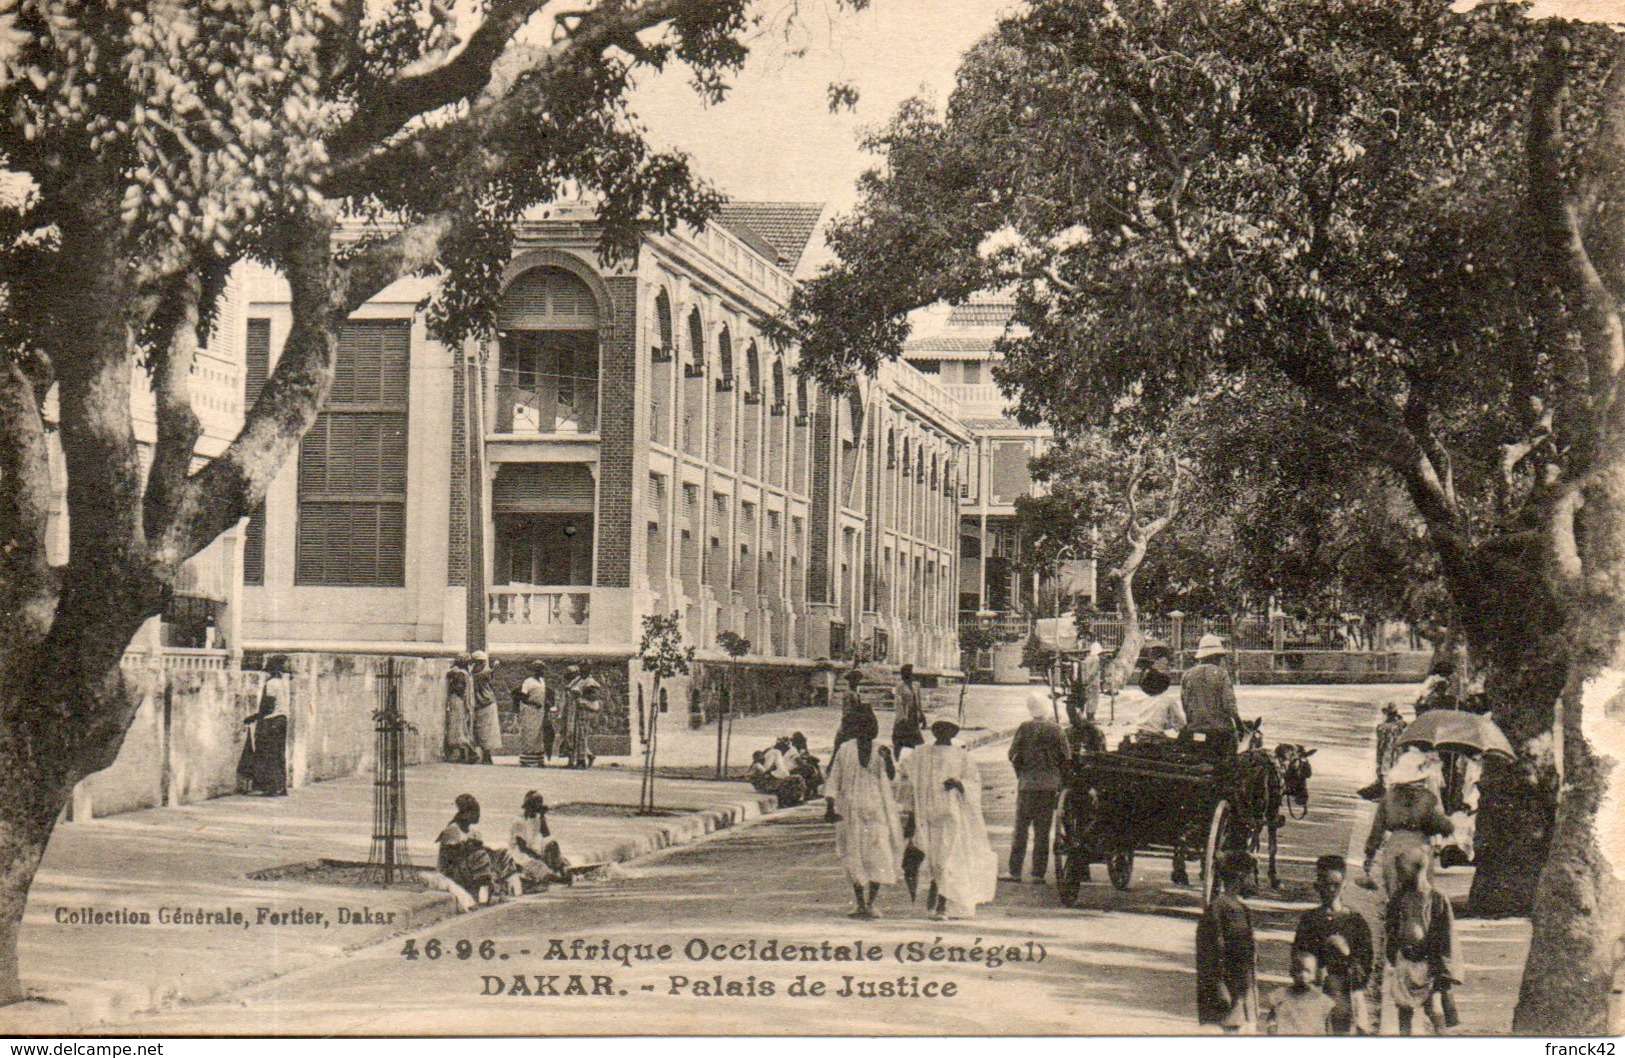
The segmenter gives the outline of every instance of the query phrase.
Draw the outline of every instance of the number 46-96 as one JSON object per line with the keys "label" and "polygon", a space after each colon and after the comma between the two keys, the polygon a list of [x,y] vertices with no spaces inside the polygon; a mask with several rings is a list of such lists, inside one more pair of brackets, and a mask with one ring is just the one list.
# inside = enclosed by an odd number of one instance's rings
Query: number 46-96
{"label": "number 46-96", "polygon": [[440,959],[443,955],[454,954],[457,959],[467,961],[477,954],[480,959],[488,961],[496,959],[498,954],[494,940],[488,939],[483,940],[476,946],[472,941],[465,939],[460,940],[448,951],[439,939],[429,939],[419,948],[415,939],[407,939],[399,955],[408,960],[416,960],[422,957],[432,961]]}

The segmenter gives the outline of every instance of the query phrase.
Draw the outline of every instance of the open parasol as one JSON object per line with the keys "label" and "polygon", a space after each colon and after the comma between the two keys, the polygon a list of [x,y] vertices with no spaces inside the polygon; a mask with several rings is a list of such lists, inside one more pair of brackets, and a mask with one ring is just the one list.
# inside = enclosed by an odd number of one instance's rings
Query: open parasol
{"label": "open parasol", "polygon": [[1489,716],[1449,709],[1433,709],[1421,715],[1407,727],[1398,739],[1398,745],[1425,744],[1440,749],[1471,753],[1499,753],[1509,757],[1515,756],[1513,748],[1506,736]]}

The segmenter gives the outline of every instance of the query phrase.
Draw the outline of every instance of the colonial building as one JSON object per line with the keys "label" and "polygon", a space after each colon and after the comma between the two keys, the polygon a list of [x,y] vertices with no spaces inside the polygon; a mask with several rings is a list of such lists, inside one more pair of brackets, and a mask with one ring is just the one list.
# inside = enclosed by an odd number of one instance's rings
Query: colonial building
{"label": "colonial building", "polygon": [[1055,592],[1069,597],[1071,605],[1091,606],[1095,596],[1093,559],[1082,555],[1064,565],[1060,582],[1041,593],[1039,580],[1021,568],[1023,543],[1016,517],[1016,500],[1035,490],[1028,462],[1046,446],[1052,431],[1022,426],[1010,413],[1009,400],[992,378],[996,341],[1010,329],[1015,304],[1008,298],[995,295],[975,298],[965,304],[922,314],[904,351],[906,363],[936,381],[956,403],[961,425],[972,438],[966,474],[961,486],[958,599],[961,622],[994,626],[1007,643],[972,663],[1004,682],[1026,678],[1019,666],[1022,642],[1037,611],[1055,606]]}
{"label": "colonial building", "polygon": [[[741,662],[784,708],[799,704],[825,684],[830,659],[877,658],[943,674],[957,671],[958,507],[971,439],[948,392],[906,364],[892,365],[846,392],[824,393],[796,374],[796,354],[763,340],[758,323],[786,302],[823,218],[818,204],[733,204],[707,229],[646,238],[634,259],[614,267],[600,263],[590,209],[562,210],[520,227],[492,342],[451,349],[429,337],[418,307],[430,290],[423,281],[400,281],[359,310],[342,333],[335,384],[327,406],[246,531],[243,640],[255,651],[451,653],[484,643],[498,657],[593,663],[617,706],[600,719],[600,752],[623,752],[647,688],[634,665],[644,615],[675,612],[702,659],[701,680],[722,661],[717,636],[728,631],[751,644]],[[263,270],[246,276],[242,330],[250,397],[272,367],[290,323],[285,284]]]}

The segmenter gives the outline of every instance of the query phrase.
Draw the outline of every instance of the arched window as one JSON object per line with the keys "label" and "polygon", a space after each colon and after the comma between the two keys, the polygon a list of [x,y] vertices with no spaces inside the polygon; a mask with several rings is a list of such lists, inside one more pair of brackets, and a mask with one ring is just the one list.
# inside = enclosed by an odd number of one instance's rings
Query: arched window
{"label": "arched window", "polygon": [[598,344],[598,301],[583,279],[560,267],[539,267],[524,272],[510,283],[502,296],[497,321],[500,338],[497,429],[501,433],[593,433],[597,431],[599,355]]}
{"label": "arched window", "polygon": [[655,343],[652,348],[652,359],[656,362],[666,362],[673,358],[675,349],[673,319],[671,303],[666,291],[662,289],[657,294],[655,303],[656,323]]}
{"label": "arched window", "polygon": [[808,425],[809,419],[809,406],[806,379],[802,376],[798,376],[796,382],[796,415],[797,425],[802,426]]}
{"label": "arched window", "polygon": [[905,436],[902,446],[902,454],[901,467],[902,477],[906,480],[910,474],[911,466],[911,448],[910,439]]}
{"label": "arched window", "polygon": [[929,488],[934,491],[938,485],[938,457],[934,452],[931,457],[929,484]]}
{"label": "arched window", "polygon": [[705,366],[704,324],[697,306],[692,308],[688,316],[688,359],[683,368],[683,382],[681,386],[681,442],[683,450],[694,456],[704,456],[706,440],[704,426],[706,402],[706,392],[704,384]]}
{"label": "arched window", "polygon": [[895,469],[897,465],[897,457],[895,428],[888,428],[886,446],[886,465],[887,469]]}
{"label": "arched window", "polygon": [[689,321],[690,366],[693,370],[689,374],[694,375],[703,374],[705,359],[704,328],[700,313],[697,307],[691,310]]}
{"label": "arched window", "polygon": [[670,298],[665,289],[657,291],[654,306],[654,331],[651,341],[650,391],[651,395],[651,436],[654,441],[665,444],[672,443],[672,410],[673,406],[672,385],[673,363],[676,355],[673,316]]}
{"label": "arched window", "polygon": [[718,337],[719,371],[716,387],[719,393],[733,390],[733,368],[730,331],[725,325],[721,330]]}
{"label": "arched window", "polygon": [[753,340],[748,344],[746,352],[746,367],[747,397],[754,402],[760,402],[762,394],[760,373],[759,358],[757,343]]}
{"label": "arched window", "polygon": [[785,405],[785,387],[782,361],[775,359],[772,365],[771,373],[772,381],[772,412],[776,415],[783,415],[787,409]]}

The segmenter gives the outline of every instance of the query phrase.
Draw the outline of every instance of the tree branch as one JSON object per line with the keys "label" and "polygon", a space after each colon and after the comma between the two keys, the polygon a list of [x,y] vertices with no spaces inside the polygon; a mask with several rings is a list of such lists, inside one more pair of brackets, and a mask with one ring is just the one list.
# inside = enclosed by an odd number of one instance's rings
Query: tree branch
{"label": "tree branch", "polygon": [[[1566,476],[1571,478],[1585,474],[1601,454],[1609,435],[1609,420],[1614,409],[1619,372],[1625,364],[1625,332],[1618,303],[1603,280],[1589,252],[1581,222],[1581,209],[1567,188],[1563,170],[1561,144],[1571,43],[1565,34],[1555,31],[1542,57],[1531,101],[1531,121],[1526,143],[1530,173],[1529,204],[1557,284],[1570,293],[1581,332],[1581,352],[1570,361],[1563,373],[1576,385],[1582,385],[1588,412],[1584,443],[1576,453]],[[1604,126],[1616,134],[1625,130],[1625,65],[1617,60],[1607,82],[1604,104]],[[1604,175],[1594,170],[1588,174],[1586,194],[1591,195]],[[1621,175],[1615,166],[1603,167],[1616,183]]]}
{"label": "tree branch", "polygon": [[[427,152],[430,137],[441,156],[452,139],[470,146],[460,159],[482,172],[501,165],[500,154],[471,148],[474,144],[499,142],[501,133],[521,123],[534,122],[537,115],[558,102],[551,91],[558,77],[612,47],[624,47],[625,39],[681,16],[699,20],[707,8],[725,13],[736,0],[643,0],[608,4],[586,12],[570,12],[580,18],[562,37],[546,48],[502,48],[477,76],[481,83],[468,94],[434,104],[436,108],[461,100],[470,103],[467,114],[425,130],[413,138]],[[369,183],[357,173],[364,173],[373,153],[386,145],[404,158],[419,158],[413,142],[396,142],[389,139],[413,118],[429,112],[426,97],[416,96],[387,110],[365,130],[341,131],[329,145],[329,155],[335,160],[326,191],[339,197],[366,193]],[[471,79],[438,87],[444,96],[469,88]],[[508,0],[515,15],[535,0]]]}
{"label": "tree branch", "polygon": [[477,97],[490,83],[493,69],[516,34],[549,0],[495,0],[483,21],[470,34],[462,49],[437,68],[418,74],[398,77],[381,85],[369,96],[362,99],[350,119],[328,139],[328,151],[333,159],[347,158],[380,145],[416,117]]}
{"label": "tree branch", "polygon": [[1520,441],[1501,444],[1500,449],[1500,474],[1506,498],[1509,502],[1515,485],[1514,475],[1517,469],[1523,461],[1552,437],[1553,429],[1554,407],[1543,405],[1536,397],[1535,408],[1538,414],[1537,421],[1528,435]]}
{"label": "tree branch", "polygon": [[185,490],[202,425],[191,403],[190,381],[198,346],[197,336],[203,281],[195,272],[182,277],[163,301],[168,318],[163,326],[168,335],[162,355],[153,357],[152,379],[157,425],[152,464],[148,472],[144,502],[144,526],[149,542],[159,539],[171,526],[176,507]]}
{"label": "tree branch", "polygon": [[246,418],[242,430],[223,453],[191,476],[160,545],[165,556],[182,559],[196,553],[261,502],[273,479],[315,419],[330,386],[335,362],[337,333],[350,313],[392,282],[433,262],[455,221],[449,213],[427,218],[357,251],[341,265],[334,261],[332,229],[324,222],[310,218],[290,223],[274,258],[290,285],[293,323],[276,366]]}

